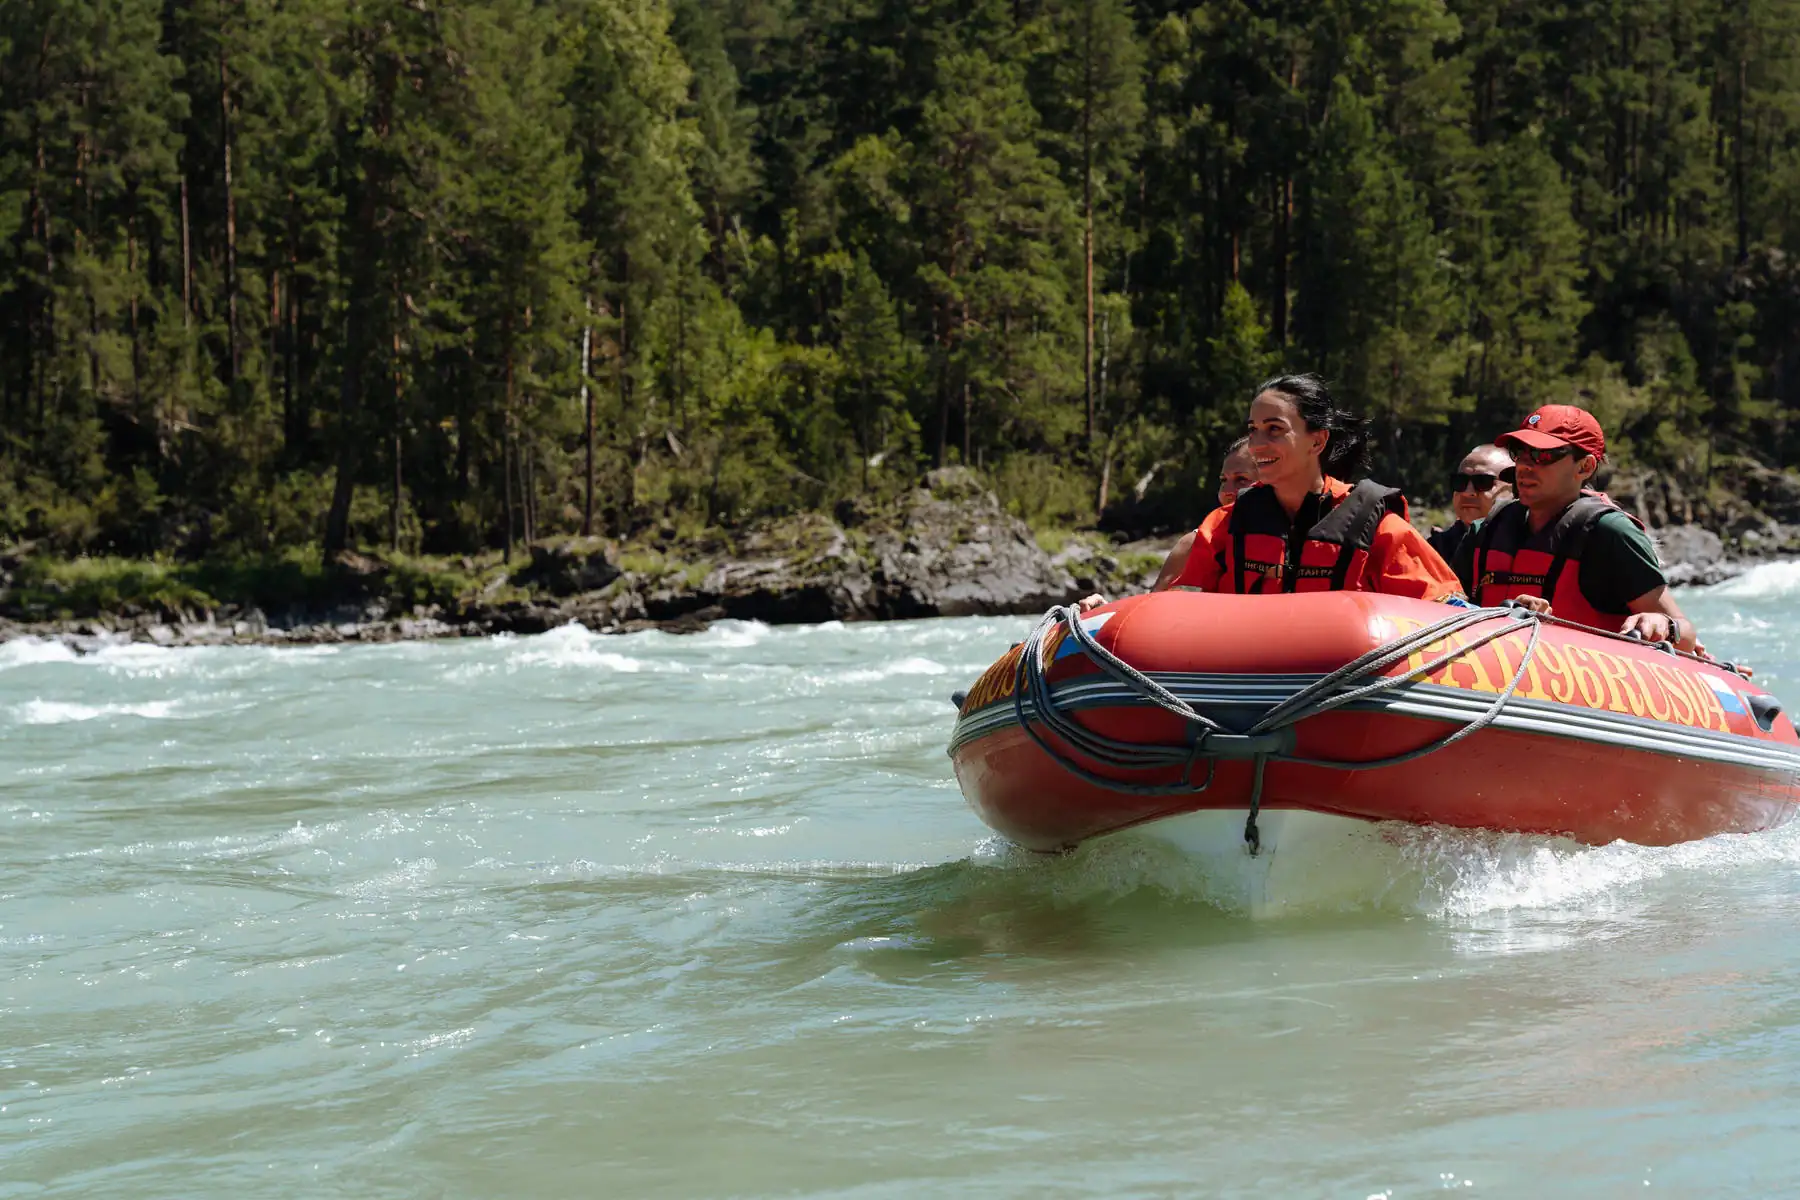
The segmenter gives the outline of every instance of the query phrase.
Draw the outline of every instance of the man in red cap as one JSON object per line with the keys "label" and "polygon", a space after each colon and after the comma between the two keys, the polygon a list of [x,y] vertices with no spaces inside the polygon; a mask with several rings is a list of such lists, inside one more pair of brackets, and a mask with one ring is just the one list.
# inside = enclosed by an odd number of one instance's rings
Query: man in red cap
{"label": "man in red cap", "polygon": [[1635,632],[1649,641],[1672,641],[1687,651],[1695,646],[1695,628],[1672,598],[1655,549],[1647,533],[1636,520],[1587,487],[1605,454],[1605,436],[1592,414],[1572,405],[1547,405],[1532,413],[1520,428],[1494,440],[1514,457],[1514,502],[1473,528],[1458,548],[1454,566],[1471,600],[1485,607],[1518,598],[1531,607],[1580,624],[1616,632]]}

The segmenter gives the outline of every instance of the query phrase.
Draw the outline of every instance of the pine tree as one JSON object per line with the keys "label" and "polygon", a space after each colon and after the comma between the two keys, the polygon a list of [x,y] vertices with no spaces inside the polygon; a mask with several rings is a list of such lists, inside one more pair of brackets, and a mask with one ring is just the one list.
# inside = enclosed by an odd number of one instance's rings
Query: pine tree
{"label": "pine tree", "polygon": [[952,450],[952,416],[956,416],[963,462],[984,460],[988,439],[1003,425],[1041,445],[1059,438],[1068,427],[1054,416],[1055,402],[1075,391],[1063,339],[1071,329],[1065,234],[1073,218],[1068,197],[1052,167],[1037,150],[1038,124],[1018,71],[977,53],[953,56],[941,64],[941,85],[926,102],[908,183],[921,246],[920,297],[932,319],[937,399],[935,449],[940,464]]}

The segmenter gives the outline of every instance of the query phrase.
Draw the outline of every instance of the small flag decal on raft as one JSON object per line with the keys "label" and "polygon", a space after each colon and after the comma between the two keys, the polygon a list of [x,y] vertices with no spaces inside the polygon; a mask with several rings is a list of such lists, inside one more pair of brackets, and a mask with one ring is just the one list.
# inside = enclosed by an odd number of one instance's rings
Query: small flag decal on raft
{"label": "small flag decal on raft", "polygon": [[[1072,654],[1083,653],[1079,643],[1065,633],[1054,654],[1052,661],[1057,661]],[[1098,632],[1112,617],[1114,613],[1108,612],[1085,618],[1080,621],[1081,628],[1091,635]]]}
{"label": "small flag decal on raft", "polygon": [[1717,696],[1722,706],[1726,711],[1742,715],[1747,714],[1746,706],[1735,689],[1727,681],[1709,674],[1701,676]]}

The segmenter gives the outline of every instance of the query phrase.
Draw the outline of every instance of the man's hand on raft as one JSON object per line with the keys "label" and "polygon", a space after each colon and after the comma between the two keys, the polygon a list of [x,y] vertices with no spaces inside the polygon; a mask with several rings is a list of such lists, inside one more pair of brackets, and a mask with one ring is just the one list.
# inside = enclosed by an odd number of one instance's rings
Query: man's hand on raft
{"label": "man's hand on raft", "polygon": [[1077,602],[1078,611],[1084,614],[1107,603],[1106,597],[1096,593],[1086,596]]}
{"label": "man's hand on raft", "polygon": [[1656,612],[1645,612],[1632,614],[1624,624],[1622,632],[1629,636],[1635,634],[1649,642],[1676,641],[1677,637],[1673,620],[1665,614]]}
{"label": "man's hand on raft", "polygon": [[[1673,618],[1663,612],[1652,612],[1633,613],[1626,621],[1621,632],[1627,635],[1634,634],[1645,641],[1654,642],[1676,642],[1680,640]],[[1522,596],[1516,598],[1514,603],[1535,613],[1549,616],[1553,605],[1543,596]]]}

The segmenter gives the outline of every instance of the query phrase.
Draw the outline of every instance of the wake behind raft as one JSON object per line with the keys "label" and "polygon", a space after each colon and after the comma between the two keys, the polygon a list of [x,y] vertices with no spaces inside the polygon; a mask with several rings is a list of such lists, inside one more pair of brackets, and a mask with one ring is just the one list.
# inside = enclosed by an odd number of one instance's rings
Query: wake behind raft
{"label": "wake behind raft", "polygon": [[1800,812],[1800,736],[1778,700],[1727,665],[1509,608],[1465,609],[1377,594],[1347,592],[1262,596],[1163,592],[1121,600],[1082,616],[1072,608],[1051,609],[1027,640],[994,663],[962,700],[949,751],[964,796],[989,827],[1026,848],[1052,852],[1133,827],[1195,852],[1265,853],[1336,827],[1392,822],[1563,836],[1592,845],[1622,841],[1653,846],[1780,826]]}

